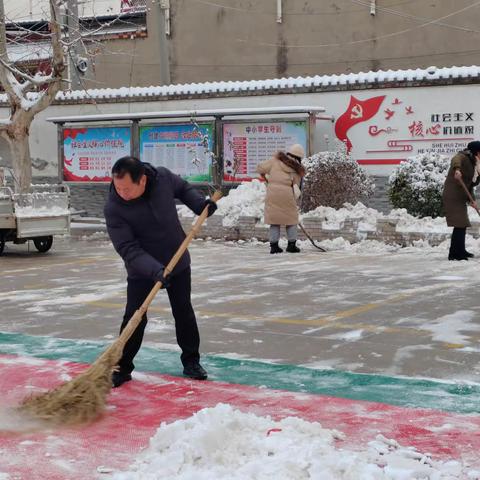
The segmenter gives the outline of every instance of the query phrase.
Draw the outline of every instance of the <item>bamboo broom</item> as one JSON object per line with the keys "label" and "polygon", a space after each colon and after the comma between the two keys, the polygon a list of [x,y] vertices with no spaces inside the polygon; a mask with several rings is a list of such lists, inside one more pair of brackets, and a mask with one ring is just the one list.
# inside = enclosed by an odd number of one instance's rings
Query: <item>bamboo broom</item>
{"label": "bamboo broom", "polygon": [[[95,420],[103,412],[106,404],[106,398],[112,387],[111,375],[120,359],[126,343],[138,326],[152,301],[162,286],[161,282],[157,282],[141,306],[134,314],[118,338],[98,358],[87,370],[71,380],[45,393],[26,397],[18,408],[20,412],[36,419],[55,424],[79,424]],[[164,273],[165,277],[170,274],[186,250],[189,244],[199,230],[208,215],[208,207],[205,208],[165,269]],[[212,200],[216,202],[223,195],[217,191],[212,195]]]}

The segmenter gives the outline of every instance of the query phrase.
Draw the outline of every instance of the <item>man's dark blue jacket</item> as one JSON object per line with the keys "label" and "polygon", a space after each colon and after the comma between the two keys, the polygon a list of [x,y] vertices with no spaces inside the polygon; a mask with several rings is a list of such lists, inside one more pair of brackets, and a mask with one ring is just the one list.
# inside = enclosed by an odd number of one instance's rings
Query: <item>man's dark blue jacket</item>
{"label": "man's dark blue jacket", "polygon": [[[145,194],[136,200],[125,201],[117,194],[112,181],[108,199],[104,208],[107,230],[115,249],[124,260],[129,278],[150,278],[155,281],[158,275],[171,259],[184,239],[185,235],[178,217],[175,199],[178,199],[198,215],[202,212],[206,201],[205,197],[190,184],[164,167],[156,168],[145,162],[147,181]],[[173,271],[172,276],[190,266],[190,257],[187,250]]]}

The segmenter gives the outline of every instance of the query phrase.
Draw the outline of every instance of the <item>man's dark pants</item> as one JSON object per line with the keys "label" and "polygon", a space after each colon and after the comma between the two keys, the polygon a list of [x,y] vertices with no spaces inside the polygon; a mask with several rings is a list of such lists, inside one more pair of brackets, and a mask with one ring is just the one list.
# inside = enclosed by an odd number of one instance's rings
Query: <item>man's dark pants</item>
{"label": "man's dark pants", "polygon": [[[182,364],[185,365],[192,361],[199,361],[199,347],[200,341],[198,328],[194,311],[191,302],[191,271],[189,267],[181,272],[169,278],[170,284],[167,291],[175,322],[177,342],[182,351],[181,358]],[[120,331],[121,332],[135,312],[142,304],[154,285],[154,281],[147,279],[136,279],[128,278],[127,283],[127,303],[123,320]],[[119,365],[121,372],[130,373],[134,368],[133,360],[141,346],[147,321],[147,317],[145,313],[140,324],[125,346]]]}

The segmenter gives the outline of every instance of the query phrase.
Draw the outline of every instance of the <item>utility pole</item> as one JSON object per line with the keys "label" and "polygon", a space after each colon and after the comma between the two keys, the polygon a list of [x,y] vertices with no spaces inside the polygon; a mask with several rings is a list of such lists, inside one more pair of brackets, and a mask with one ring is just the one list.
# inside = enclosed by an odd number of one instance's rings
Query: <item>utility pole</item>
{"label": "utility pole", "polygon": [[169,8],[169,0],[152,0],[157,5],[158,23],[159,46],[160,80],[161,85],[167,85],[171,83],[170,71],[169,56],[168,41],[166,24],[167,20],[166,13]]}
{"label": "utility pole", "polygon": [[[70,45],[69,50],[67,54],[69,58],[69,79],[71,83],[71,89],[78,90],[82,88],[79,74],[78,56],[80,37],[80,27],[78,15],[78,0],[66,0],[65,20],[66,34],[68,44]],[[87,65],[82,64],[86,72]]]}

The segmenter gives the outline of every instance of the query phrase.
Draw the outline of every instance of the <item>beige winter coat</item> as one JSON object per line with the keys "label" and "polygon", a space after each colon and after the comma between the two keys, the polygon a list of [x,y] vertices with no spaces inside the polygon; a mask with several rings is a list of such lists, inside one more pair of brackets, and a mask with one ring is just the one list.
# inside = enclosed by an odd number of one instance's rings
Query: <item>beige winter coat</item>
{"label": "beige winter coat", "polygon": [[291,168],[275,157],[274,157],[259,164],[256,171],[267,178],[267,192],[265,200],[265,205],[264,220],[266,224],[275,225],[294,225],[298,224],[298,210],[297,203],[294,196],[292,182],[300,186],[301,177]]}
{"label": "beige winter coat", "polygon": [[473,194],[473,181],[475,161],[469,151],[465,150],[456,154],[452,159],[450,168],[444,185],[443,196],[443,205],[447,223],[448,226],[462,228],[471,226],[468,216],[467,209],[467,203],[469,203],[469,198],[461,185],[454,177],[454,173],[455,169],[460,169],[464,183],[471,193],[473,198],[475,198]]}

